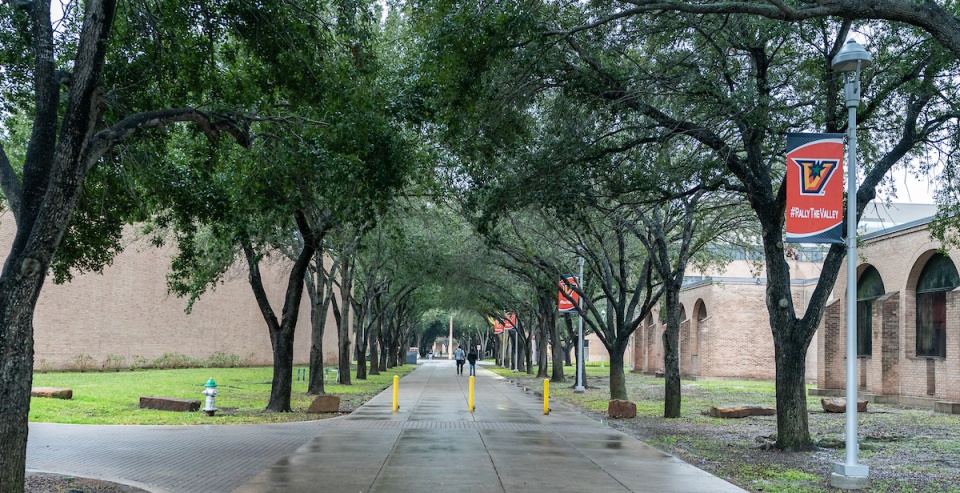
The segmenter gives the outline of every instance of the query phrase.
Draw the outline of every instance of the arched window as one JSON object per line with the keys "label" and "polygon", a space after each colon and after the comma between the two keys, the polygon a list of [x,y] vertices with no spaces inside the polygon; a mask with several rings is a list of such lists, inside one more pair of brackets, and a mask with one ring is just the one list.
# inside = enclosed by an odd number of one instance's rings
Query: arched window
{"label": "arched window", "polygon": [[863,271],[857,283],[857,356],[866,357],[872,355],[872,310],[873,302],[885,293],[881,276],[875,267],[869,266]]}
{"label": "arched window", "polygon": [[932,256],[925,265],[918,279],[916,291],[916,356],[921,357],[946,357],[946,293],[960,286],[960,278],[952,261],[947,257],[939,253]]}
{"label": "arched window", "polygon": [[700,303],[698,310],[697,317],[698,322],[703,320],[707,318],[707,310],[704,303]]}
{"label": "arched window", "polygon": [[687,319],[685,309],[681,304],[680,309],[679,317],[680,323]]}

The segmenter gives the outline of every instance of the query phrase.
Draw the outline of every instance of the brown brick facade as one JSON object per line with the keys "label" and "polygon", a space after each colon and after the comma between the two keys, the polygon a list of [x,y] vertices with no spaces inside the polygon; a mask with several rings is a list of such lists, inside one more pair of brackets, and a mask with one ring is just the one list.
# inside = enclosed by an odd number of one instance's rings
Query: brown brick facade
{"label": "brown brick facade", "polygon": [[[916,349],[916,288],[918,279],[925,264],[942,246],[931,240],[925,223],[883,235],[869,235],[858,250],[858,275],[869,266],[875,267],[882,278],[886,294],[873,302],[872,335],[872,355],[858,358],[858,386],[866,393],[908,402],[935,401],[960,401],[960,386],[955,384],[960,378],[960,289],[946,293],[946,357],[918,357]],[[845,319],[846,269],[842,268],[834,289],[833,300],[818,331],[817,342],[821,356],[817,385],[821,391],[845,389]]]}
{"label": "brown brick facade", "polygon": [[[126,367],[138,356],[151,361],[167,353],[178,353],[195,358],[205,358],[218,351],[238,355],[246,362],[259,365],[272,364],[272,352],[266,326],[247,281],[246,270],[238,261],[223,281],[201,297],[189,315],[183,312],[187,302],[167,293],[165,277],[169,268],[171,250],[154,248],[145,241],[134,241],[101,274],[78,274],[72,282],[62,285],[47,281],[40,296],[34,319],[35,337],[35,367],[70,368],[79,355],[90,355],[99,365],[110,355],[122,356]],[[270,300],[278,312],[282,304],[289,262],[275,261],[262,266],[264,283]],[[310,342],[309,303],[305,294],[299,317],[295,347],[295,362],[300,364],[308,362]],[[328,364],[336,364],[336,331],[333,318],[329,315],[324,340],[324,350]],[[0,225],[0,255],[6,255],[14,234],[13,221],[7,218]]]}
{"label": "brown brick facade", "polygon": [[[684,289],[681,294],[681,302],[689,318],[682,322],[680,336],[680,358],[681,374],[688,377],[775,379],[775,368],[773,339],[764,299],[766,286],[752,278],[734,281],[709,282]],[[634,366],[640,371],[649,372],[663,371],[663,349],[661,336],[664,329],[659,315],[655,314],[651,323],[642,324],[635,340],[636,345]],[[807,356],[807,378],[812,381],[816,376],[818,347],[812,343]],[[805,307],[808,286],[799,283],[794,289],[794,301],[799,311]],[[697,320],[701,303],[706,309],[707,317]]]}

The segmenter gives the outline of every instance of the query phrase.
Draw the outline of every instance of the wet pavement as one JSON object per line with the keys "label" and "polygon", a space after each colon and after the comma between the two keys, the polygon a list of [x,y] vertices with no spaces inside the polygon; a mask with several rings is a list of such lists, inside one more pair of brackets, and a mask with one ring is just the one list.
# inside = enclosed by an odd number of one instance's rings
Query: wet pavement
{"label": "wet pavement", "polygon": [[400,381],[399,411],[392,411],[392,391],[386,391],[262,473],[233,493],[292,492],[335,491],[341,492],[420,492],[427,490],[474,492],[702,492],[717,493],[745,491],[731,484],[657,450],[565,406],[551,403],[551,414],[544,416],[542,399],[481,368],[475,382],[475,411],[468,411],[468,375],[457,376],[451,362],[429,361]]}
{"label": "wet pavement", "polygon": [[551,403],[551,414],[544,416],[542,399],[479,367],[475,385],[475,411],[468,411],[468,375],[458,376],[451,361],[426,361],[400,381],[399,411],[392,411],[392,389],[388,389],[348,416],[312,422],[258,425],[200,426],[106,426],[31,424],[27,458],[27,469],[105,479],[139,486],[151,491],[175,493],[350,492],[420,492],[431,489],[464,492],[695,492],[718,493],[745,491],[735,486],[627,436],[561,404]]}

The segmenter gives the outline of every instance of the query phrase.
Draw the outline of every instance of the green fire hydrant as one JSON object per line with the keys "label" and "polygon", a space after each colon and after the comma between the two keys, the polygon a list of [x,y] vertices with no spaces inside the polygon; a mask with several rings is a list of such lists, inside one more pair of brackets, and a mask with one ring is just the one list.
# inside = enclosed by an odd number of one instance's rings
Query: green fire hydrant
{"label": "green fire hydrant", "polygon": [[202,410],[209,416],[213,416],[217,410],[215,403],[215,398],[218,394],[217,385],[212,377],[205,383],[205,390],[201,393],[206,396],[205,406]]}

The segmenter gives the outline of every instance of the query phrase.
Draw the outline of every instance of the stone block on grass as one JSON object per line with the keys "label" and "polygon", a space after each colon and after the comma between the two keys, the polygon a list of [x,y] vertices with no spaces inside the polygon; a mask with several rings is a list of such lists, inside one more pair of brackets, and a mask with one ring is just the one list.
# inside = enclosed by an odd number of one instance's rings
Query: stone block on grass
{"label": "stone block on grass", "polygon": [[610,418],[635,418],[636,414],[636,405],[630,401],[614,399],[609,401],[608,406],[608,414]]}
{"label": "stone block on grass", "polygon": [[316,397],[306,412],[309,413],[335,413],[339,411],[340,398],[338,396],[330,395],[321,395]]}
{"label": "stone block on grass", "polygon": [[200,409],[201,402],[197,400],[150,396],[140,396],[140,408],[181,412],[194,412]]}
{"label": "stone block on grass", "polygon": [[742,418],[752,416],[767,416],[776,414],[776,408],[772,407],[751,405],[743,405],[739,406],[721,407],[717,406],[711,407],[710,414],[712,417],[726,419]]}
{"label": "stone block on grass", "polygon": [[[846,399],[842,398],[821,398],[821,404],[824,410],[829,413],[846,413]],[[857,400],[857,412],[867,412],[867,405],[868,401],[864,400]]]}
{"label": "stone block on grass", "polygon": [[55,398],[60,399],[72,399],[72,389],[68,388],[40,387],[31,389],[31,397]]}

